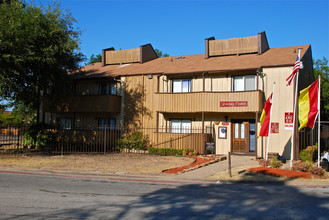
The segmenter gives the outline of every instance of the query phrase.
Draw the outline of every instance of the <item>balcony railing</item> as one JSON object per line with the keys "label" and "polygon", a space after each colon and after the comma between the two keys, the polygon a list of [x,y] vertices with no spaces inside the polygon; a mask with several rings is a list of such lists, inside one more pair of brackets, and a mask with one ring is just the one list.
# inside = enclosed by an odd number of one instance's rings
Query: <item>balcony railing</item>
{"label": "balcony railing", "polygon": [[45,112],[67,112],[86,113],[84,112],[93,113],[105,112],[114,113],[119,113],[121,105],[121,96],[109,94],[110,95],[96,95],[74,96],[70,96],[62,97],[58,104],[54,104],[50,103],[48,99],[44,97],[43,106]]}
{"label": "balcony railing", "polygon": [[264,98],[264,93],[258,90],[256,91],[228,92],[202,92],[180,93],[156,93],[156,101],[157,99],[156,107],[157,111],[164,112],[178,113],[197,112],[261,112],[263,108]]}

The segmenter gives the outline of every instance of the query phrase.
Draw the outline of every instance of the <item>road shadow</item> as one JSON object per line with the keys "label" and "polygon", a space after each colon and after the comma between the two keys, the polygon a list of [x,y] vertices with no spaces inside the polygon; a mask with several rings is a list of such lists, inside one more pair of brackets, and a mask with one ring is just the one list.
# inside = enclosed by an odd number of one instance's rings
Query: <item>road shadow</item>
{"label": "road shadow", "polygon": [[[63,217],[73,219],[167,219],[175,220],[186,219],[288,219],[328,219],[329,203],[329,192],[324,189],[311,189],[291,186],[287,185],[287,181],[278,180],[270,184],[246,184],[246,181],[238,181],[228,184],[177,184],[142,182],[128,182],[129,190],[118,188],[117,192],[105,194],[107,193],[98,194],[96,189],[94,193],[82,193],[81,196],[87,200],[81,204],[87,204],[88,198],[100,196],[89,205],[71,205],[78,208],[67,208],[47,213],[42,212],[21,216],[21,219],[28,217],[32,217],[35,219],[43,219],[46,217]],[[110,186],[124,184],[123,182],[106,182]],[[64,191],[60,196],[66,196],[69,200],[70,193]],[[11,219],[20,219],[19,215]]]}

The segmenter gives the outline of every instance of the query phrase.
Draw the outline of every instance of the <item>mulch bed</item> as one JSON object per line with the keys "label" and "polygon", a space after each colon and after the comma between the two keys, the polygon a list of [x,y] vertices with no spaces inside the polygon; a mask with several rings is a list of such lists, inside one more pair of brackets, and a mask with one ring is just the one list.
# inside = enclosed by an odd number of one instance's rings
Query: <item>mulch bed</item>
{"label": "mulch bed", "polygon": [[257,168],[252,168],[248,169],[249,171],[259,173],[276,176],[291,178],[300,178],[309,179],[312,177],[311,173],[304,172],[298,171],[281,169],[277,168],[259,167],[255,167]]}
{"label": "mulch bed", "polygon": [[190,156],[190,157],[195,159],[195,161],[189,165],[181,167],[174,168],[161,171],[164,173],[170,174],[174,174],[183,173],[188,171],[193,170],[206,165],[220,161],[218,157],[209,156],[205,157],[195,156]]}

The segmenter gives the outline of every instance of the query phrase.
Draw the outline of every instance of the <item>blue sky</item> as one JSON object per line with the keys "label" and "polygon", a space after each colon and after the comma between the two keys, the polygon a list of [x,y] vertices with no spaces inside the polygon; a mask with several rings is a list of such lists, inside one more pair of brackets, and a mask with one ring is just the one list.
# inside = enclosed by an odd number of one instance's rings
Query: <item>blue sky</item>
{"label": "blue sky", "polygon": [[[153,47],[173,56],[204,53],[204,39],[213,36],[218,39],[234,38],[248,36],[253,36],[260,32],[265,31],[271,48],[311,44],[312,48],[313,58],[318,59],[324,57],[329,58],[329,1],[325,0],[236,0],[151,0],[138,1],[128,0],[62,0],[61,8],[70,9],[72,14],[78,21],[77,26],[84,31],[81,37],[81,49],[88,59],[93,54],[101,53],[101,49],[112,47],[116,49],[127,49],[136,48],[147,43],[151,43]],[[51,2],[47,0],[42,3]]]}

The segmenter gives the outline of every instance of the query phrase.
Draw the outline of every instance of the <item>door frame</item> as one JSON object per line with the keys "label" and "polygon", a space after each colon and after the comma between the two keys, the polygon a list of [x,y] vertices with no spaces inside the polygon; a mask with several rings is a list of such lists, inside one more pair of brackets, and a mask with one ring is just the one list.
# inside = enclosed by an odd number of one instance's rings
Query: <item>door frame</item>
{"label": "door frame", "polygon": [[[231,142],[230,151],[232,155],[240,155],[251,156],[255,156],[257,153],[257,145],[255,142],[255,150],[254,152],[250,152],[250,145],[249,147],[250,141],[250,130],[249,132],[250,127],[249,125],[248,128],[247,143],[248,147],[247,148],[247,152],[233,152],[233,143],[234,133],[233,131],[234,123],[239,123],[248,122],[250,126],[250,123],[252,122],[256,124],[256,120],[254,119],[231,119],[231,137],[230,144]],[[256,141],[257,143],[257,139],[256,137]]]}

